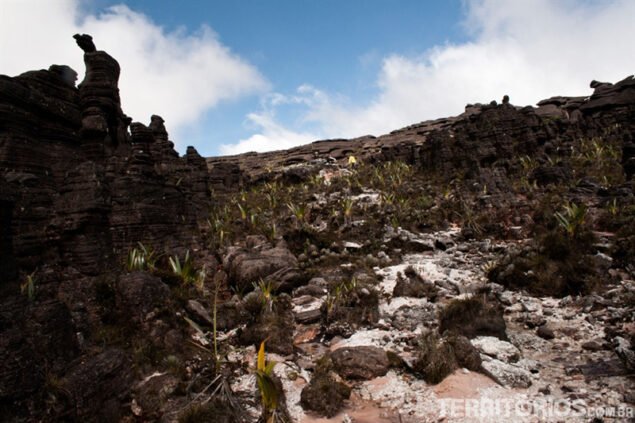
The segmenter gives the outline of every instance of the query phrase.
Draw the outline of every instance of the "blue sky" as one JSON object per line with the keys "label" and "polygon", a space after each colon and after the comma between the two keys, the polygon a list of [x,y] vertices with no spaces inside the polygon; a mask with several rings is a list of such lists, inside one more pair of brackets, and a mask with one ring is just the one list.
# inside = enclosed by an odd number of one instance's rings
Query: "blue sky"
{"label": "blue sky", "polygon": [[0,7],[0,73],[12,75],[54,63],[67,63],[83,74],[81,54],[70,36],[77,31],[93,34],[97,47],[111,53],[122,64],[121,90],[124,111],[139,121],[147,123],[152,112],[164,116],[171,137],[182,153],[187,145],[193,145],[204,155],[228,154],[246,151],[285,148],[319,139],[381,134],[418,121],[461,113],[466,103],[487,102],[509,94],[514,104],[527,105],[554,94],[575,95],[587,94],[590,79],[616,81],[634,72],[635,50],[626,40],[635,39],[635,2],[628,0],[448,0],[444,1],[402,0],[244,0],[222,1],[2,0]]}
{"label": "blue sky", "polygon": [[[369,101],[377,91],[376,78],[383,57],[392,53],[414,55],[431,46],[465,38],[461,22],[461,0],[432,1],[406,0],[395,2],[387,0],[298,0],[190,1],[186,2],[138,0],[124,2],[132,9],[147,15],[170,32],[185,26],[187,31],[195,31],[203,25],[208,25],[216,32],[221,42],[257,68],[268,79],[274,92],[291,93],[305,83],[356,101]],[[202,124],[185,131],[184,135],[200,140],[198,144],[216,146],[248,137],[254,128],[245,118],[248,113],[259,108],[260,96],[250,96],[223,103],[208,111]],[[277,108],[277,118],[295,129],[310,128],[319,136],[319,130],[306,123],[302,123],[299,111],[294,107]],[[120,2],[103,0],[89,5],[94,14]],[[218,149],[203,150],[208,154],[219,154]]]}

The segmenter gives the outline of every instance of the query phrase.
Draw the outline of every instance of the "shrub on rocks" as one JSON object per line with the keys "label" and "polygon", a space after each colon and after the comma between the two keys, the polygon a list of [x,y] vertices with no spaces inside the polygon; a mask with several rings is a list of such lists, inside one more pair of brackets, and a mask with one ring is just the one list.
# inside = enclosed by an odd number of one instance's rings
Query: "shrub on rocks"
{"label": "shrub on rocks", "polygon": [[595,237],[591,231],[582,232],[574,237],[569,236],[559,230],[551,230],[537,239],[526,248],[505,258],[500,264],[491,270],[488,276],[491,280],[512,289],[524,289],[535,295],[561,297],[572,295],[588,294],[597,289],[600,278],[600,270],[593,258]]}
{"label": "shrub on rocks", "polygon": [[487,300],[481,296],[475,296],[467,298],[452,300],[441,312],[439,318],[439,332],[443,334],[446,331],[464,336],[470,339],[479,336],[494,336],[500,339],[507,340],[506,329],[506,325],[503,316],[503,310],[499,305]]}
{"label": "shrub on rocks", "polygon": [[426,382],[436,384],[440,382],[457,369],[463,367],[473,371],[478,371],[481,367],[481,359],[479,354],[466,337],[459,335],[450,335],[445,337],[441,337],[435,332],[429,332],[422,335],[420,339],[417,354],[417,358],[413,367],[416,372],[420,374]]}
{"label": "shrub on rocks", "polygon": [[341,282],[330,289],[322,309],[323,316],[326,324],[331,325],[340,323],[344,323],[353,328],[358,327],[364,324],[377,322],[379,315],[379,292],[369,283],[354,278]]}
{"label": "shrub on rocks", "polygon": [[428,298],[433,302],[436,300],[438,289],[434,284],[426,281],[420,276],[412,266],[410,266],[405,269],[403,276],[400,272],[398,275],[397,282],[393,291],[393,296],[396,297],[401,296],[405,297]]}
{"label": "shrub on rocks", "polygon": [[[291,299],[287,294],[282,294],[274,298],[270,307],[266,304],[260,307],[258,313],[252,316],[252,321],[239,336],[239,341],[244,345],[255,345],[257,348],[266,338],[269,351],[285,355],[289,355],[293,353],[293,331],[289,328],[293,328],[294,322]],[[252,298],[258,295],[253,293]],[[257,300],[251,302],[256,304]]]}
{"label": "shrub on rocks", "polygon": [[313,411],[324,417],[330,418],[336,415],[344,405],[344,401],[350,397],[351,391],[350,387],[344,383],[337,381],[333,371],[333,364],[331,358],[326,356],[318,361],[315,371],[310,383],[302,389],[301,398],[301,404],[304,409]]}
{"label": "shrub on rocks", "polygon": [[202,404],[194,404],[181,413],[181,414],[178,418],[178,423],[202,423],[206,422],[229,423],[233,423],[243,421],[236,413],[234,409],[226,402],[219,398],[213,398],[212,401]]}

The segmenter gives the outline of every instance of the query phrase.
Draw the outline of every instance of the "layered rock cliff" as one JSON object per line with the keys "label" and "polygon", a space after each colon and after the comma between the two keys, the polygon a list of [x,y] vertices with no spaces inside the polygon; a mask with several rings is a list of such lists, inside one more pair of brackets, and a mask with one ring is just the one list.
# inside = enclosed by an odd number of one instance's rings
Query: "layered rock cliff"
{"label": "layered rock cliff", "polygon": [[[284,151],[204,159],[190,146],[182,157],[175,151],[161,116],[152,116],[148,125],[132,121],[121,108],[118,84],[120,64],[105,52],[97,50],[90,36],[76,35],[76,42],[83,51],[87,74],[76,88],[76,72],[60,64],[14,77],[0,76],[0,421],[116,421],[122,418],[172,421],[190,403],[193,392],[206,394],[199,385],[213,371],[189,339],[193,332],[182,317],[210,326],[211,319],[200,302],[218,300],[218,325],[243,348],[271,335],[271,350],[292,356],[309,343],[316,352],[325,349],[316,339],[350,336],[361,327],[387,330],[378,320],[380,299],[376,279],[395,280],[393,269],[412,252],[434,254],[456,266],[464,266],[472,244],[454,245],[475,238],[509,238],[519,240],[532,234],[542,215],[533,208],[547,196],[585,203],[599,216],[602,208],[632,206],[635,168],[635,80],[632,76],[614,84],[592,81],[590,97],[552,97],[533,107],[516,107],[508,102],[470,105],[459,116],[416,124],[379,137],[367,136],[349,140],[325,140]],[[474,290],[443,277],[428,287],[413,274],[397,283],[424,284],[408,290],[429,297],[433,309],[388,318],[389,324],[408,332],[422,322],[434,328],[437,292],[445,292],[446,299]],[[631,271],[635,234],[627,233],[614,242],[610,232],[593,252],[614,259],[613,280]],[[206,270],[198,290],[171,272],[167,259],[191,257]],[[262,294],[268,284],[282,293],[275,309],[261,310],[259,298],[230,296],[254,289]],[[134,270],[124,262],[140,245],[156,251],[157,265]],[[336,279],[356,275],[337,294],[354,296],[335,314],[326,301],[334,301]],[[408,230],[439,231],[458,224],[462,229],[435,239]],[[611,336],[624,335],[620,324],[629,317],[610,317]],[[310,179],[346,175],[328,186]],[[620,230],[617,217],[597,230]],[[346,163],[351,155],[368,168],[350,168]],[[397,185],[385,186],[384,177],[396,178]],[[381,355],[382,375],[391,364]],[[610,169],[593,162],[607,157]],[[148,382],[160,370],[161,383]],[[297,201],[309,202],[308,212],[301,208]],[[488,248],[478,265],[493,254]],[[480,211],[486,223],[473,218]],[[497,297],[511,297],[508,290]],[[299,333],[310,341],[298,341]]]}

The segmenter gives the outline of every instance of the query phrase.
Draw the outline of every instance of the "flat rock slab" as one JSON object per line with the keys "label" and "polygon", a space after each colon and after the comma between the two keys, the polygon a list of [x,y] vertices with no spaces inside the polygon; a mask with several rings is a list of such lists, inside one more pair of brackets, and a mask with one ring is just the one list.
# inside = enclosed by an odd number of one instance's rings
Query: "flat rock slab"
{"label": "flat rock slab", "polygon": [[521,355],[519,349],[511,343],[499,339],[495,337],[487,336],[482,336],[471,340],[472,345],[481,353],[500,360],[507,363],[518,361]]}
{"label": "flat rock slab", "polygon": [[482,353],[482,368],[495,380],[503,386],[514,388],[529,388],[532,384],[531,375],[527,370],[490,357]]}

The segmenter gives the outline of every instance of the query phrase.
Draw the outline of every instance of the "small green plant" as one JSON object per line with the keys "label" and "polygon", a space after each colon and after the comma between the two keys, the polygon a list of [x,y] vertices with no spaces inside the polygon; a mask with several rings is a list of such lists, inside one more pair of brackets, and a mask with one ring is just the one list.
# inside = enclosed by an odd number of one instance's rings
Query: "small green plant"
{"label": "small green plant", "polygon": [[152,248],[148,248],[140,242],[138,244],[138,248],[133,248],[128,254],[126,262],[126,267],[128,271],[134,271],[153,270],[156,268],[156,264],[158,257]]}
{"label": "small green plant", "polygon": [[216,216],[210,218],[212,219],[208,219],[208,224],[210,228],[215,236],[216,241],[217,239],[218,246],[223,246],[226,236],[226,225],[224,220]]}
{"label": "small green plant", "polygon": [[405,179],[409,177],[412,173],[412,167],[404,162],[400,161],[393,161],[385,163],[383,167],[388,176],[387,180],[388,179],[391,183],[392,189],[396,189],[400,187]]}
{"label": "small green plant", "polygon": [[217,311],[218,295],[220,290],[222,278],[219,276],[223,273],[217,273],[214,278],[214,292],[212,302],[212,324],[213,333],[212,331],[213,349],[213,354],[214,366],[217,374],[220,369],[220,360],[218,352],[218,345],[217,322]]}
{"label": "small green plant", "polygon": [[302,204],[303,205],[297,205],[294,203],[290,202],[286,205],[295,218],[298,225],[303,226],[305,222],[308,218],[308,211],[306,205]]}
{"label": "small green plant", "polygon": [[395,194],[393,193],[382,193],[380,196],[380,197],[382,204],[387,205],[389,206],[394,204],[395,202]]}
{"label": "small green plant", "polygon": [[530,156],[526,155],[519,158],[520,162],[522,168],[525,173],[528,173],[534,170],[538,165],[537,161],[533,159]]}
{"label": "small green plant", "polygon": [[309,177],[309,184],[313,187],[318,187],[324,184],[324,178],[318,174],[314,174]]}
{"label": "small green plant", "polygon": [[37,281],[36,274],[37,270],[36,270],[26,276],[24,281],[21,283],[20,288],[22,295],[26,295],[29,301],[32,301],[35,297],[36,285]]}
{"label": "small green plant", "polygon": [[381,168],[376,166],[373,170],[372,181],[372,183],[376,186],[382,189],[385,185],[385,178]]}
{"label": "small green plant", "polygon": [[260,210],[255,211],[257,212],[250,212],[249,214],[249,218],[248,220],[252,228],[253,228],[257,227],[259,220],[260,217],[259,212]]}
{"label": "small green plant", "polygon": [[269,423],[281,422],[285,420],[278,411],[280,396],[277,387],[273,378],[273,371],[277,362],[271,361],[266,362],[265,345],[265,341],[261,342],[257,358],[256,377],[258,388],[261,396],[262,412],[262,422]]}
{"label": "small green plant", "polygon": [[278,196],[277,192],[271,191],[265,194],[269,207],[271,210],[275,210],[277,208],[278,202]]}
{"label": "small green plant", "polygon": [[206,276],[205,268],[198,270],[196,270],[188,249],[182,264],[178,256],[168,257],[169,264],[174,274],[180,277],[181,280],[184,285],[193,285],[198,288],[201,288],[205,280]]}
{"label": "small green plant", "polygon": [[481,269],[485,275],[489,275],[493,270],[497,268],[498,264],[495,260],[489,260],[481,266]]}
{"label": "small green plant", "polygon": [[427,210],[431,208],[434,204],[434,201],[428,196],[424,194],[422,194],[416,198],[415,203],[417,208],[421,210]]}
{"label": "small green plant", "polygon": [[243,221],[247,221],[248,219],[248,211],[246,206],[244,206],[240,203],[238,203],[237,206],[240,212],[241,218]]}
{"label": "small green plant", "polygon": [[396,200],[396,205],[399,211],[404,212],[408,211],[410,208],[410,199],[407,197],[403,197],[399,196]]}
{"label": "small green plant", "polygon": [[272,222],[270,226],[264,229],[265,235],[270,242],[274,243],[278,237],[278,231],[277,226],[275,222]]}
{"label": "small green plant", "polygon": [[607,206],[607,210],[610,215],[614,217],[618,215],[620,210],[616,197],[610,202],[609,202]]}
{"label": "small green plant", "polygon": [[461,199],[461,204],[462,212],[455,211],[455,213],[459,219],[463,227],[470,229],[478,238],[485,232],[485,228],[483,226],[480,221],[480,217],[476,215],[473,208],[465,201]]}
{"label": "small green plant", "polygon": [[272,281],[266,281],[260,279],[258,283],[253,283],[254,289],[255,289],[260,291],[261,299],[263,307],[266,307],[270,312],[273,308],[273,304],[275,301],[275,296],[274,294],[275,288]]}
{"label": "small green plant", "polygon": [[569,237],[576,238],[580,233],[585,223],[587,211],[586,207],[583,205],[579,206],[574,203],[569,203],[564,206],[564,212],[555,212],[554,216],[555,216],[561,228],[563,228]]}
{"label": "small green plant", "polygon": [[353,212],[354,202],[350,197],[346,197],[340,201],[340,204],[345,221],[346,224],[350,224],[352,219]]}
{"label": "small green plant", "polygon": [[621,166],[622,156],[620,145],[616,137],[596,137],[589,139],[580,139],[574,145],[572,155],[572,162],[574,173],[577,177],[591,176],[601,180],[604,186],[612,186],[622,183],[624,179],[623,167]]}
{"label": "small green plant", "polygon": [[327,315],[337,306],[347,302],[347,297],[357,288],[358,284],[357,279],[353,277],[352,279],[344,281],[338,284],[328,293],[325,301],[327,309]]}

